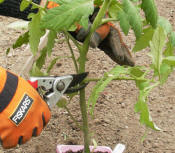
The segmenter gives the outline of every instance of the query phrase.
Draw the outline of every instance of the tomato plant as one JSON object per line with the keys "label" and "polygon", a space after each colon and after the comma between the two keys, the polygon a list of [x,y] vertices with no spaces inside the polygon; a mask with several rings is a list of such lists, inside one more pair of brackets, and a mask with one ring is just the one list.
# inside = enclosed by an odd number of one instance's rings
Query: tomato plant
{"label": "tomato plant", "polygon": [[[58,59],[57,57],[51,62],[46,72],[42,72],[41,69],[45,62],[46,57],[49,58],[52,52],[58,33],[62,32],[71,52],[71,57],[74,63],[76,72],[81,73],[85,72],[86,59],[90,44],[90,40],[93,33],[100,25],[109,21],[119,23],[121,28],[125,35],[128,35],[130,29],[133,30],[136,38],[133,52],[141,51],[146,48],[149,52],[152,63],[147,67],[140,65],[132,67],[121,66],[117,66],[108,72],[106,72],[102,78],[87,78],[84,82],[89,82],[93,81],[98,82],[92,90],[87,103],[85,97],[85,88],[79,92],[80,102],[79,100],[82,116],[83,124],[81,130],[83,131],[84,135],[85,152],[89,152],[89,147],[88,114],[88,109],[92,115],[97,101],[100,94],[109,83],[113,80],[133,80],[135,83],[139,91],[138,99],[134,107],[135,112],[140,113],[140,123],[155,130],[160,130],[151,119],[147,103],[149,94],[154,87],[164,84],[171,73],[175,65],[174,46],[175,48],[175,34],[172,29],[172,27],[168,20],[158,15],[157,7],[154,0],[93,0],[49,0],[59,4],[60,6],[49,10],[34,3],[30,0],[23,0],[21,4],[21,12],[30,4],[33,5],[33,8],[38,8],[38,14],[30,14],[29,17],[31,20],[28,27],[29,31],[20,36],[19,38],[13,46],[13,48],[19,47],[24,43],[29,43],[33,54],[36,55],[38,50],[38,46],[41,38],[47,30],[49,30],[47,46],[41,51],[40,57],[35,62],[31,71],[31,75],[39,76],[44,75],[48,75],[51,69]],[[101,6],[99,11],[94,21],[86,38],[83,43],[78,42],[68,31],[75,31],[76,27],[75,24],[79,24],[87,29],[88,27],[88,19],[94,10],[94,5]],[[71,39],[72,41],[79,51],[79,58],[76,60],[70,41]],[[63,105],[58,105],[69,111],[66,106],[66,102],[63,102]],[[103,18],[108,10],[109,18]],[[143,10],[144,15],[140,16]],[[149,75],[153,73],[153,75]]]}

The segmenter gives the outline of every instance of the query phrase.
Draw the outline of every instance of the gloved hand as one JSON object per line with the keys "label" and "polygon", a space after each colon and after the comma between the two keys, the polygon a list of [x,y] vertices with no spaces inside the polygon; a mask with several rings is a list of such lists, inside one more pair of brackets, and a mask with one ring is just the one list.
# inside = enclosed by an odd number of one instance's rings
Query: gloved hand
{"label": "gloved hand", "polygon": [[3,147],[6,148],[10,148],[14,147],[18,144],[22,144],[26,142],[33,136],[38,136],[41,132],[43,128],[48,122],[51,116],[50,111],[46,102],[42,100],[42,99],[35,89],[26,81],[22,78],[10,72],[5,70],[4,68],[0,67],[0,76],[1,80],[0,85],[0,141]]}
{"label": "gloved hand", "polygon": [[[97,28],[95,32],[92,34],[90,42],[90,46],[94,48],[98,47],[98,48],[106,53],[112,60],[120,65],[125,65],[134,66],[135,64],[131,54],[127,46],[124,42],[122,38],[122,36],[120,32],[116,26],[110,22],[106,23]],[[90,21],[88,30],[86,30],[82,27],[78,29],[80,29],[77,34],[76,37],[79,41],[83,42],[85,38],[89,32],[90,27],[94,20],[100,8],[96,7],[93,13],[89,18]],[[106,13],[105,17],[108,16]]]}

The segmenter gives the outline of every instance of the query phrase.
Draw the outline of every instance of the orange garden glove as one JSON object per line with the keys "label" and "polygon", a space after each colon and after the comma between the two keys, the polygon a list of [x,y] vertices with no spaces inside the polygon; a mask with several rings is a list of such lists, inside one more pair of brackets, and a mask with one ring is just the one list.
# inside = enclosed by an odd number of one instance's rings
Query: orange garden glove
{"label": "orange garden glove", "polygon": [[36,90],[26,81],[20,77],[0,67],[0,76],[1,80],[0,85],[0,143],[1,141],[3,147],[5,148],[9,148],[14,147],[18,144],[22,144],[26,142],[33,136],[38,136],[41,132],[43,128],[48,122],[51,116],[50,111],[46,102],[42,100],[42,99]]}

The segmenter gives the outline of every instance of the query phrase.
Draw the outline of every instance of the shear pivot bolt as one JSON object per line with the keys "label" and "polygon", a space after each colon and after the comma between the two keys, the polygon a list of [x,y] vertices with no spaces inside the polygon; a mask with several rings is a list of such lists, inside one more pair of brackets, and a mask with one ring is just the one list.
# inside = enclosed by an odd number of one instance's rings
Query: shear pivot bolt
{"label": "shear pivot bolt", "polygon": [[57,87],[58,92],[59,91],[63,91],[65,87],[65,85],[63,81],[59,81],[61,82],[58,82]]}

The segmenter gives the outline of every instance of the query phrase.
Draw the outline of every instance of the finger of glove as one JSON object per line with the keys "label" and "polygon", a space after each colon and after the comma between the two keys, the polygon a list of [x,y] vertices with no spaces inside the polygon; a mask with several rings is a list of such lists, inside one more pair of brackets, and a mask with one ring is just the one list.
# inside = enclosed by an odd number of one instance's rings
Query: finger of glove
{"label": "finger of glove", "polygon": [[5,137],[1,139],[3,148],[7,149],[12,148],[17,146],[18,142],[18,136],[14,135],[16,134],[12,134],[9,136]]}
{"label": "finger of glove", "polygon": [[88,24],[88,28],[86,29],[82,27],[78,27],[78,24],[77,26],[76,35],[76,39],[81,42],[83,42],[88,34],[90,30],[91,26],[91,25],[90,21]]}
{"label": "finger of glove", "polygon": [[110,25],[106,23],[106,24],[101,25],[100,27],[96,29],[96,34],[97,32],[100,36],[102,41],[103,40],[106,38],[110,31]]}
{"label": "finger of glove", "polygon": [[119,31],[116,27],[111,26],[110,28],[110,32],[108,36],[105,39],[99,46],[99,48],[103,50],[111,59],[120,65],[127,65],[132,66],[134,65],[134,61],[127,47],[123,41],[121,35]]}

